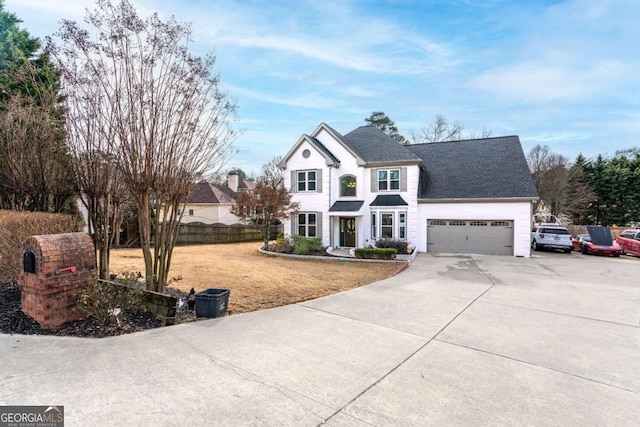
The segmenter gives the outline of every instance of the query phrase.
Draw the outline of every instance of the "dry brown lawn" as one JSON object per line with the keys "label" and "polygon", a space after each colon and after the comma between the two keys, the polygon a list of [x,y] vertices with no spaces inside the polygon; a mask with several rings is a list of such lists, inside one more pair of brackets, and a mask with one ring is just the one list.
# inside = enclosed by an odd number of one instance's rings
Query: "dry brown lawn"
{"label": "dry brown lawn", "polygon": [[[354,288],[386,278],[394,274],[404,267],[404,263],[380,263],[344,262],[337,259],[319,260],[302,260],[264,255],[258,252],[259,242],[209,245],[178,247],[174,249],[170,271],[170,286],[188,292],[192,286],[197,292],[209,288],[231,288],[228,312],[233,313],[241,313],[290,304],[331,294]],[[117,249],[111,251],[110,265],[112,273],[145,271],[141,249]]]}

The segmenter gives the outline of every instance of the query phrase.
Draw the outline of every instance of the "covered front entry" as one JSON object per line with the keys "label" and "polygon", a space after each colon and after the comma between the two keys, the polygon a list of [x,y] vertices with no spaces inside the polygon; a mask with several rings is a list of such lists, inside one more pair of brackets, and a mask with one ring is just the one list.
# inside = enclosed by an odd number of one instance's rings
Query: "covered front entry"
{"label": "covered front entry", "polygon": [[339,232],[339,247],[349,247],[351,248],[356,247],[356,217],[340,217],[339,222],[340,231]]}
{"label": "covered front entry", "polygon": [[427,226],[427,252],[470,253],[500,255],[513,255],[514,230],[513,221],[501,220],[462,220],[430,219]]}

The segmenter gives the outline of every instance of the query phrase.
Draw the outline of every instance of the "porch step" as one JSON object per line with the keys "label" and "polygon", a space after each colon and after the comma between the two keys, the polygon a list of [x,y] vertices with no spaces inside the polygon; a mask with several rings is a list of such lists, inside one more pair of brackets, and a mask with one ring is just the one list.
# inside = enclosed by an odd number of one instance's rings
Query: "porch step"
{"label": "porch step", "polygon": [[355,256],[351,254],[350,249],[346,248],[327,248],[326,252],[330,255],[338,257],[347,258],[355,258]]}

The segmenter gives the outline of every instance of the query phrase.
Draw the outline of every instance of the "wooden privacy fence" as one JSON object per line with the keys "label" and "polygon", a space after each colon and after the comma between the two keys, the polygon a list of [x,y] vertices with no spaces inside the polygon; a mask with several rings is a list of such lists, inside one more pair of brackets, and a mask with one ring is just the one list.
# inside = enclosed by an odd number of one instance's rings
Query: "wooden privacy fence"
{"label": "wooden privacy fence", "polygon": [[[576,236],[580,234],[588,234],[587,225],[569,225],[567,227],[571,233],[572,236]],[[622,227],[613,225],[615,226],[610,226],[612,238],[616,239],[620,233],[627,229],[631,228],[633,227]]]}
{"label": "wooden privacy fence", "polygon": [[218,223],[214,224],[207,224],[196,222],[194,223],[180,224],[176,241],[176,245],[208,244],[253,241],[262,241],[262,235],[259,229],[253,226],[240,224],[228,225]]}

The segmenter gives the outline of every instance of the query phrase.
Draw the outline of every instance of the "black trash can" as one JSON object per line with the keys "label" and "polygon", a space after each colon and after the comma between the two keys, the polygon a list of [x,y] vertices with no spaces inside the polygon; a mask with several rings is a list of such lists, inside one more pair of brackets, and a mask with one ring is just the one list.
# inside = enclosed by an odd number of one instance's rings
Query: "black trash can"
{"label": "black trash can", "polygon": [[223,315],[227,309],[230,289],[222,289],[210,288],[195,294],[195,301],[196,317],[203,317],[214,318]]}

